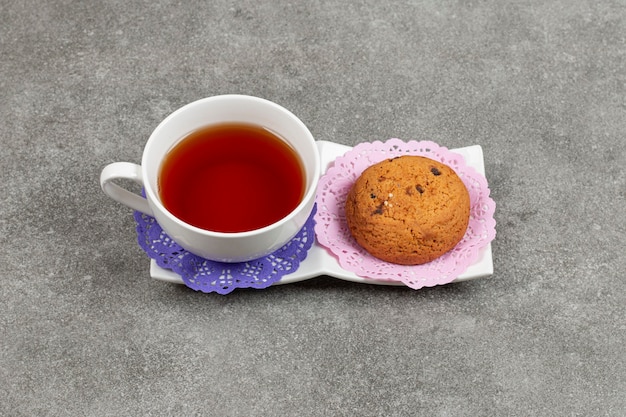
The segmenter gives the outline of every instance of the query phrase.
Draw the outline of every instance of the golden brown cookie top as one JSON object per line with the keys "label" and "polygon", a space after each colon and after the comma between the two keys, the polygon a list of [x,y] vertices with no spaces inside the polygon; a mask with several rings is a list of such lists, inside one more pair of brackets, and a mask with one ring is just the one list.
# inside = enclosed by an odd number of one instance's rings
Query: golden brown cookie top
{"label": "golden brown cookie top", "polygon": [[372,255],[385,261],[401,264],[420,264],[428,262],[451,250],[464,236],[469,220],[470,203],[468,191],[462,181],[452,169],[443,163],[421,156],[406,155],[380,162],[367,168],[356,181],[348,195],[345,209],[347,222],[351,232],[357,242]]}

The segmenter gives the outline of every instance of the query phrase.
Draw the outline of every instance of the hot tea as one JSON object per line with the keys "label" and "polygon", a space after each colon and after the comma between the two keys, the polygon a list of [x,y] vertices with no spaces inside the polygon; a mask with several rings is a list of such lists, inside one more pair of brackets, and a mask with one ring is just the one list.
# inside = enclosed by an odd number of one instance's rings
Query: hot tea
{"label": "hot tea", "polygon": [[187,223],[203,229],[219,232],[240,232],[258,229],[278,221],[297,207],[303,197],[305,188],[305,173],[300,159],[291,146],[267,129],[255,125],[239,123],[222,123],[201,128],[187,135],[168,152],[161,165],[158,180],[159,192],[162,203],[173,215]]}

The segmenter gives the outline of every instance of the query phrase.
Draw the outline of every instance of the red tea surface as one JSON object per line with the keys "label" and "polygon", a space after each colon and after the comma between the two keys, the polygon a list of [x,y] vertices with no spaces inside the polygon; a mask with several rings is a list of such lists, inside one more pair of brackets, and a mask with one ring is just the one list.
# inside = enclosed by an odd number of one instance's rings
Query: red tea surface
{"label": "red tea surface", "polygon": [[254,230],[274,223],[290,213],[301,202],[305,187],[305,178],[302,164],[298,156],[290,146],[270,131],[259,126],[236,123],[226,123],[204,127],[195,131],[184,138],[169,151],[161,165],[159,175],[159,193],[164,206],[174,215],[187,223],[203,229],[220,232],[238,232]]}

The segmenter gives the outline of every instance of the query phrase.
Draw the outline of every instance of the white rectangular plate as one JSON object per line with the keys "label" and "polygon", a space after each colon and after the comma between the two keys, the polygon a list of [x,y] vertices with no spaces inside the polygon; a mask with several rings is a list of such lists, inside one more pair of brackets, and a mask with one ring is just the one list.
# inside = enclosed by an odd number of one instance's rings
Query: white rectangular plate
{"label": "white rectangular plate", "polygon": [[[316,241],[309,251],[306,257],[297,270],[285,276],[273,285],[287,284],[301,281],[324,275],[344,280],[361,283],[381,285],[404,285],[403,283],[394,281],[384,281],[360,277],[353,273],[342,268],[334,256]],[[491,242],[480,251],[478,259],[462,274],[451,282],[459,282],[493,275],[493,263]],[[341,156],[351,148],[347,146],[327,141],[317,141],[321,156],[322,169],[324,173],[337,157]],[[482,148],[478,145],[450,150],[463,156],[467,164],[485,176],[484,162]],[[159,267],[154,260],[150,262],[150,276],[155,279],[172,283],[183,284],[182,277],[170,270]]]}

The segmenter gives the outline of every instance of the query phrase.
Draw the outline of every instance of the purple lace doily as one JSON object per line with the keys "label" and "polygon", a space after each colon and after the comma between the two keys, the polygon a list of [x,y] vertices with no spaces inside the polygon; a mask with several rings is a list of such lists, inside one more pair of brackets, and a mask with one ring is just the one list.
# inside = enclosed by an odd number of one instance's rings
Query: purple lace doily
{"label": "purple lace doily", "polygon": [[276,251],[262,258],[240,263],[225,263],[208,260],[193,254],[184,249],[170,238],[163,230],[154,218],[143,213],[135,212],[134,217],[137,223],[136,230],[140,247],[162,268],[169,269],[181,276],[185,285],[194,290],[207,293],[214,292],[221,294],[227,294],[238,288],[248,288],[263,289],[278,281],[284,276],[297,270],[300,264],[306,257],[315,240],[314,222],[315,206],[309,218],[295,237],[284,246]]}

